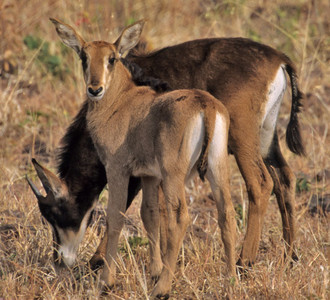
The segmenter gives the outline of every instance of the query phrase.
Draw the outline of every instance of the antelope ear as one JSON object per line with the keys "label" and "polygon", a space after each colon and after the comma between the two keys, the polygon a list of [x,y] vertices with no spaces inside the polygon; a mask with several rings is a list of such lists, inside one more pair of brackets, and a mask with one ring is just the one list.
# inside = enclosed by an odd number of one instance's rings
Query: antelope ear
{"label": "antelope ear", "polygon": [[69,25],[62,22],[54,18],[50,18],[50,20],[55,26],[57,33],[61,39],[64,44],[72,48],[73,49],[80,55],[81,50],[85,42],[81,36]]}
{"label": "antelope ear", "polygon": [[122,56],[126,51],[130,50],[134,47],[136,46],[139,41],[142,31],[144,24],[144,20],[141,20],[125,28],[115,43],[114,43],[120,56]]}
{"label": "antelope ear", "polygon": [[[44,167],[42,166],[41,166],[33,157],[32,162],[39,178],[47,194],[46,198],[47,196],[51,194],[54,196],[62,193],[63,188],[63,184],[61,180],[53,173]],[[30,183],[31,188],[34,192],[34,187],[33,189]],[[37,198],[39,197],[36,194]]]}

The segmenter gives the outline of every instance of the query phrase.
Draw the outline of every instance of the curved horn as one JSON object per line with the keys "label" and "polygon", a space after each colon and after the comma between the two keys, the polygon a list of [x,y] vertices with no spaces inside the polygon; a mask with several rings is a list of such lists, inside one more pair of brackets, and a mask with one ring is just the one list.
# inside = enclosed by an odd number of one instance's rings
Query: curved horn
{"label": "curved horn", "polygon": [[51,193],[56,194],[61,191],[62,187],[62,183],[60,179],[53,173],[44,167],[42,166],[41,166],[33,157],[32,162],[39,178],[47,194]]}
{"label": "curved horn", "polygon": [[50,183],[48,179],[45,174],[44,168],[33,158],[32,157],[32,162],[39,178],[47,194],[52,190],[51,184]]}
{"label": "curved horn", "polygon": [[48,204],[48,205],[50,204],[46,197],[43,196],[33,182],[29,179],[27,175],[26,174],[25,178],[27,181],[30,187],[40,203],[44,204]]}
{"label": "curved horn", "polygon": [[27,181],[30,187],[37,198],[38,200],[42,197],[43,197],[39,190],[38,189],[33,182],[29,179],[27,175],[26,174],[25,178]]}

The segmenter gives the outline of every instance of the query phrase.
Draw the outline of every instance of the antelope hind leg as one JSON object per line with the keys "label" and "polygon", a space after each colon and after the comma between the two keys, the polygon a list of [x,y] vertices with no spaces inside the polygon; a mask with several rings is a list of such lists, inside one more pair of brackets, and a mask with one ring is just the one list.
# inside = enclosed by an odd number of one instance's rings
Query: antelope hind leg
{"label": "antelope hind leg", "polygon": [[189,218],[187,205],[185,199],[185,193],[184,180],[176,179],[173,175],[169,182],[163,182],[163,192],[164,192],[167,209],[168,218],[167,235],[167,249],[163,259],[164,265],[158,281],[152,293],[151,298],[167,298],[171,289],[171,286],[174,275],[177,259],[188,224],[190,220]]}
{"label": "antelope hind leg", "polygon": [[221,166],[216,166],[215,168],[210,164],[206,176],[211,186],[213,195],[215,199],[218,212],[218,223],[221,231],[221,235],[224,246],[227,264],[227,272],[229,277],[236,277],[235,255],[236,231],[236,223],[235,216],[236,214],[231,200],[229,180],[228,171],[227,160],[227,156],[220,161]]}
{"label": "antelope hind leg", "polygon": [[272,179],[265,165],[259,151],[250,152],[252,151],[247,151],[244,153],[236,152],[235,156],[241,172],[246,184],[249,199],[248,220],[247,229],[241,252],[240,257],[237,263],[238,266],[245,268],[253,264],[255,260],[258,251],[264,217],[273,185]]}
{"label": "antelope hind leg", "polygon": [[295,221],[295,176],[282,155],[278,141],[278,137],[276,133],[275,134],[271,150],[265,162],[272,177],[274,182],[274,190],[281,215],[283,231],[283,237],[286,243],[286,256],[290,257],[295,261],[299,260],[294,250],[294,244],[296,228]]}
{"label": "antelope hind leg", "polygon": [[156,178],[148,177],[143,177],[142,180],[143,198],[141,208],[141,217],[145,228],[147,232],[150,246],[150,272],[151,276],[155,281],[160,276],[163,266],[161,255],[160,246],[160,214],[158,202],[158,197],[160,180]]}

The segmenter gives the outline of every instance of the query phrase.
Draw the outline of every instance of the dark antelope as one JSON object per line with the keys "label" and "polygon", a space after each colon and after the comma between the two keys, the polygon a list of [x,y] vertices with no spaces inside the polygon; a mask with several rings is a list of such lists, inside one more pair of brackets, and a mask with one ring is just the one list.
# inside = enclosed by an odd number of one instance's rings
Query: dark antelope
{"label": "dark antelope", "polygon": [[[145,76],[157,77],[167,82],[172,89],[187,88],[196,88],[205,89],[221,100],[229,112],[230,117],[229,140],[229,147],[237,162],[246,184],[249,198],[248,227],[238,263],[246,265],[254,262],[257,253],[263,220],[271,190],[274,188],[282,219],[283,233],[287,248],[287,254],[296,258],[293,248],[295,233],[295,212],[294,208],[295,176],[282,155],[279,145],[276,124],[279,109],[286,87],[285,70],[290,77],[292,94],[292,108],[286,136],[286,140],[290,150],[299,155],[304,153],[299,129],[298,116],[302,95],[298,88],[296,77],[295,67],[287,56],[267,46],[242,38],[199,39],[156,51],[149,54],[129,54],[127,59],[142,68]],[[88,217],[95,202],[106,183],[106,173],[95,149],[86,125],[86,117],[88,105],[86,101],[65,135],[59,165],[60,179],[52,180],[59,183],[53,189],[49,186],[48,190],[54,199],[50,206],[44,206],[39,202],[41,212],[52,225],[57,224],[63,233],[69,230],[79,233],[85,229]],[[131,176],[128,190],[127,207],[130,204],[140,187],[140,179]],[[55,241],[58,246],[64,243],[60,238],[55,226]],[[104,242],[96,253],[103,252]],[[98,254],[92,259],[97,262]],[[82,234],[76,234],[80,239]]]}

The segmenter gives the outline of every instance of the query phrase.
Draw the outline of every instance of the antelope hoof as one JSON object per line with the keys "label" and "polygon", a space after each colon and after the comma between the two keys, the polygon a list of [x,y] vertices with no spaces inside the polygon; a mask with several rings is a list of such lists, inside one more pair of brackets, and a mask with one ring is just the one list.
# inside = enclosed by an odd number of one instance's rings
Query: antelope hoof
{"label": "antelope hoof", "polygon": [[162,272],[163,266],[162,262],[161,264],[156,264],[152,265],[150,269],[151,269],[150,273],[151,277],[152,280],[155,285],[158,281]]}
{"label": "antelope hoof", "polygon": [[151,277],[153,283],[156,284],[158,281],[160,277],[159,275],[156,275]]}
{"label": "antelope hoof", "polygon": [[288,256],[289,258],[289,264],[290,268],[293,268],[294,264],[299,261],[299,259],[296,253],[294,252],[296,251],[292,251],[292,253],[288,255],[285,252],[284,255],[284,262],[288,260]]}
{"label": "antelope hoof", "polygon": [[93,256],[91,260],[90,260],[88,264],[89,264],[89,266],[92,271],[96,271],[103,267],[104,265],[104,261],[101,257],[97,257]]}
{"label": "antelope hoof", "polygon": [[166,300],[169,299],[169,294],[165,294],[163,295],[158,295],[157,294],[156,299]]}
{"label": "antelope hoof", "polygon": [[293,251],[291,258],[290,267],[293,268],[294,264],[299,261],[299,259],[295,252]]}
{"label": "antelope hoof", "polygon": [[299,261],[299,259],[296,253],[295,254],[294,250],[291,257],[293,262],[295,262]]}
{"label": "antelope hoof", "polygon": [[248,264],[243,263],[243,262],[241,258],[240,257],[236,264],[237,275],[242,278],[246,278],[249,272],[249,269],[252,267],[253,263],[249,262],[248,263]]}
{"label": "antelope hoof", "polygon": [[[297,262],[298,260],[299,262],[299,259],[296,253],[294,252],[296,251],[292,251],[292,254],[288,256],[292,256],[288,259],[292,258],[291,259],[290,265],[293,266],[293,263]],[[285,253],[284,254],[284,261],[286,260],[288,255]]]}
{"label": "antelope hoof", "polygon": [[104,284],[102,284],[101,291],[101,295],[103,296],[107,296],[113,291],[115,284],[110,285]]}
{"label": "antelope hoof", "polygon": [[161,284],[162,280],[160,279],[157,284],[154,288],[152,293],[151,295],[151,299],[168,299],[170,297],[169,294],[170,290],[170,286]]}

